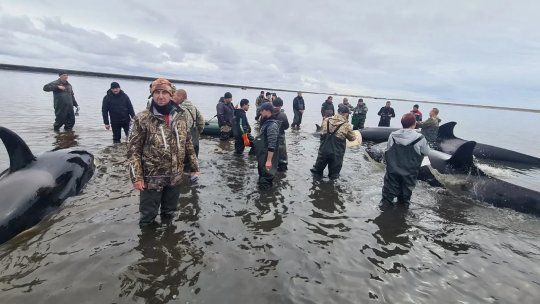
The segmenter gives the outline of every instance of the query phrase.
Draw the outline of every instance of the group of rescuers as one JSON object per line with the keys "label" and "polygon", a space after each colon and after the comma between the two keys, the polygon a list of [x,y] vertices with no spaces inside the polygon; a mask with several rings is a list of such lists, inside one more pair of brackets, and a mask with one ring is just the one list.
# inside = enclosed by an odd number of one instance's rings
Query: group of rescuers
{"label": "group of rescuers", "polygon": [[[205,126],[205,120],[197,108],[188,100],[186,90],[178,89],[167,79],[159,78],[151,82],[149,101],[145,110],[135,115],[130,99],[117,82],[112,83],[102,103],[102,111],[105,128],[113,130],[113,143],[120,143],[122,129],[128,138],[127,158],[131,180],[135,189],[140,191],[139,226],[157,225],[155,219],[159,213],[162,222],[171,221],[178,206],[181,182],[185,168],[189,171],[191,181],[196,182],[200,174],[198,159],[198,139]],[[232,94],[228,92],[220,99],[216,108],[222,140],[227,140],[231,131],[235,140],[235,154],[243,154],[245,146],[251,146],[250,154],[256,155],[259,175],[258,186],[263,190],[270,190],[276,171],[287,171],[287,156],[285,132],[289,127],[288,119],[283,109],[283,100],[275,94],[261,92],[256,102],[256,118],[260,134],[254,138],[246,114],[250,105],[248,99],[242,99],[236,109],[232,105]],[[423,157],[429,153],[429,144],[436,136],[439,123],[438,109],[432,109],[428,120],[422,123],[422,115],[416,104],[412,111],[403,115],[401,119],[402,128],[390,134],[385,154],[386,170],[382,192],[382,203],[409,203]],[[363,128],[368,109],[361,98],[355,108],[345,98],[335,114],[331,95],[322,105],[321,114],[323,118],[318,156],[311,171],[314,176],[322,176],[324,168],[328,166],[330,180],[338,178],[342,166],[347,140],[354,141],[357,135],[353,130]],[[58,131],[62,125],[67,132],[75,125],[75,116],[79,109],[65,71],[59,71],[59,79],[43,86],[44,91],[53,92],[55,116],[54,130]],[[291,128],[300,128],[305,105],[301,91],[293,102],[294,118]],[[379,125],[389,125],[390,119],[396,115],[389,102],[378,112],[381,117]],[[351,125],[348,120],[351,112],[353,116]],[[421,134],[414,129],[419,127],[423,128]]]}

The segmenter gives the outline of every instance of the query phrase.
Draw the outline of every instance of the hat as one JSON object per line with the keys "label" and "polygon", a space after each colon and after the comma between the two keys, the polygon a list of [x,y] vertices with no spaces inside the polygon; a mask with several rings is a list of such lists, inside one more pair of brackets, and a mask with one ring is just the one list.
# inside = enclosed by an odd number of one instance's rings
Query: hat
{"label": "hat", "polygon": [[66,74],[67,75],[68,74],[67,71],[63,70],[59,70],[58,73],[59,76]]}
{"label": "hat", "polygon": [[278,97],[272,101],[272,105],[275,107],[282,107],[283,105],[283,100],[279,97]]}
{"label": "hat", "polygon": [[225,99],[232,98],[232,94],[230,92],[226,92],[224,95],[224,97]]}
{"label": "hat", "polygon": [[401,119],[401,123],[404,129],[405,128],[409,128],[415,124],[416,123],[416,119],[414,114],[412,113],[406,113],[408,114],[404,114]]}
{"label": "hat", "polygon": [[266,102],[262,104],[260,108],[260,111],[264,111],[264,110],[272,112],[274,111],[274,109],[273,105],[269,102]]}
{"label": "hat", "polygon": [[110,86],[111,89],[120,88],[120,87],[119,83],[115,82],[112,82]]}
{"label": "hat", "polygon": [[173,94],[173,88],[171,82],[164,78],[157,78],[152,82],[151,89],[151,94],[152,94],[157,90],[163,90],[167,92],[172,96]]}
{"label": "hat", "polygon": [[416,104],[412,107],[415,108],[419,108],[419,106],[420,105]]}
{"label": "hat", "polygon": [[338,107],[338,113],[350,113],[350,112],[349,108],[345,105],[343,104],[339,104]]}

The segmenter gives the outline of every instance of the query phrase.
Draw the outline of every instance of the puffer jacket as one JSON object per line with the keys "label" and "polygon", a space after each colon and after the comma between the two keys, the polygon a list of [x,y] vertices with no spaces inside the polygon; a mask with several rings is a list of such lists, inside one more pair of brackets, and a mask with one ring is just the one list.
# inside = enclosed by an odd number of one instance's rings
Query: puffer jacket
{"label": "puffer jacket", "polygon": [[144,181],[147,189],[160,190],[165,186],[169,185],[173,186],[179,184],[183,176],[184,159],[189,160],[191,172],[198,172],[199,168],[197,159],[191,138],[184,115],[174,108],[169,115],[169,124],[167,125],[165,121],[165,116],[160,115],[152,106],[135,116],[132,129],[129,136],[127,156],[131,178],[132,182]]}
{"label": "puffer jacket", "polygon": [[[106,125],[118,123],[126,123],[130,121],[135,115],[133,107],[131,102],[127,94],[125,94],[122,90],[117,94],[112,93],[111,89],[109,89],[106,95],[103,99],[102,106],[102,113],[104,124]],[[110,123],[109,120],[109,115],[110,117]]]}
{"label": "puffer jacket", "polygon": [[335,136],[341,139],[346,139],[353,142],[356,138],[352,125],[349,123],[347,118],[340,114],[338,114],[331,117],[324,119],[322,125],[321,134],[325,134],[328,133],[328,126],[330,133],[334,132],[336,128],[340,125],[342,125],[336,133]]}

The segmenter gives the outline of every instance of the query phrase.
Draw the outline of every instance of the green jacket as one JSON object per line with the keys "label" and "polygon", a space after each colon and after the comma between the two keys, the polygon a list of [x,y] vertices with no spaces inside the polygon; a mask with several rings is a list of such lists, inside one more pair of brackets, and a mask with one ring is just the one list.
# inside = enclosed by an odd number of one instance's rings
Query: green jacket
{"label": "green jacket", "polygon": [[368,111],[368,108],[365,103],[362,105],[358,105],[354,108],[353,113],[353,115],[362,116],[366,116]]}
{"label": "green jacket", "polygon": [[[43,90],[47,92],[53,92],[54,104],[54,108],[62,107],[67,105],[72,106],[78,107],[78,103],[75,99],[73,90],[71,85],[69,82],[61,83],[59,78],[58,79],[43,86]],[[59,84],[65,87],[65,90],[58,89]]]}
{"label": "green jacket", "polygon": [[133,183],[144,180],[147,189],[160,190],[165,186],[169,185],[173,186],[179,184],[183,176],[184,162],[184,158],[189,161],[191,171],[195,172],[199,171],[198,162],[184,114],[178,112],[175,108],[170,114],[170,120],[167,126],[163,115],[160,114],[152,107],[136,115],[134,119],[132,128],[128,140],[128,146],[127,157],[130,171],[131,179]]}
{"label": "green jacket", "polygon": [[421,128],[421,132],[425,137],[429,144],[430,143],[434,143],[437,139],[438,132],[440,121],[442,120],[437,117],[431,117],[425,121],[421,122],[417,122],[417,127]]}

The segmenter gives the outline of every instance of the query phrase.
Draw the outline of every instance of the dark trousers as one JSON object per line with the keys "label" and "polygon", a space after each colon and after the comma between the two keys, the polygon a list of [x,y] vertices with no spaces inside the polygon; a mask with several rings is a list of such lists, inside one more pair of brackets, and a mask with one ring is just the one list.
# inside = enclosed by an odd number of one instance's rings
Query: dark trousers
{"label": "dark trousers", "polygon": [[130,125],[129,122],[123,122],[121,123],[111,123],[111,126],[113,134],[113,142],[116,143],[120,143],[121,139],[121,134],[123,128],[124,132],[124,133],[126,137],[128,136],[129,132]]}
{"label": "dark trousers", "polygon": [[265,166],[265,162],[259,161],[258,164],[258,175],[259,173],[258,185],[261,190],[267,190],[271,188],[273,183],[274,175],[275,170],[268,171]]}
{"label": "dark trousers", "polygon": [[165,186],[162,191],[152,190],[144,190],[140,192],[140,207],[139,205],[140,216],[139,225],[144,226],[153,223],[161,208],[160,216],[162,220],[166,220],[171,219],[177,209],[180,192],[180,185],[177,186]]}
{"label": "dark trousers", "polygon": [[416,185],[417,178],[412,175],[408,176],[404,176],[396,174],[392,174],[387,172],[384,178],[384,183],[382,191],[382,198],[384,202],[391,203],[397,196],[398,202],[405,203],[409,203],[414,189]]}
{"label": "dark trousers", "polygon": [[72,130],[74,126],[75,122],[75,115],[73,110],[73,106],[69,105],[64,105],[61,107],[55,107],[55,121],[53,126],[55,131],[57,131],[63,126],[66,131]]}
{"label": "dark trousers", "polygon": [[[243,154],[245,148],[243,140],[241,136],[235,136],[235,144],[234,142],[235,149],[235,153],[238,154]],[[252,135],[248,133],[248,137],[251,143],[253,143],[254,139]],[[250,155],[254,153],[253,146],[250,151]]]}
{"label": "dark trousers", "polygon": [[328,164],[329,178],[334,179],[338,178],[342,167],[343,161],[343,157],[329,156],[324,156],[319,154],[317,158],[314,166],[311,170],[312,173],[322,176],[325,168]]}
{"label": "dark trousers", "polygon": [[381,127],[389,127],[390,125],[390,118],[382,117],[381,116],[378,126]]}
{"label": "dark trousers", "polygon": [[294,115],[293,122],[291,126],[292,127],[299,127],[302,121],[303,112],[302,114],[299,110],[294,110]]}
{"label": "dark trousers", "polygon": [[288,160],[286,144],[285,135],[283,134],[284,135],[280,135],[279,142],[279,148],[278,146],[279,151],[278,166],[277,170],[281,172],[286,171],[288,168]]}

